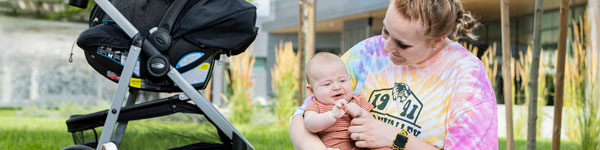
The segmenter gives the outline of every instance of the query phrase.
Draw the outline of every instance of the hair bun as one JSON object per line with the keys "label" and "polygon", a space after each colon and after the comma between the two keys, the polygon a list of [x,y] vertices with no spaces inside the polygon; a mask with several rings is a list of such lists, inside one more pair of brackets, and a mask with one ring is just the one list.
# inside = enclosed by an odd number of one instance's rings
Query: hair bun
{"label": "hair bun", "polygon": [[474,29],[475,29],[481,24],[468,12],[463,12],[463,10],[460,10],[457,14],[456,24],[454,32],[450,37],[454,39],[455,40],[466,38],[474,40],[476,40],[479,38],[474,34],[472,33]]}

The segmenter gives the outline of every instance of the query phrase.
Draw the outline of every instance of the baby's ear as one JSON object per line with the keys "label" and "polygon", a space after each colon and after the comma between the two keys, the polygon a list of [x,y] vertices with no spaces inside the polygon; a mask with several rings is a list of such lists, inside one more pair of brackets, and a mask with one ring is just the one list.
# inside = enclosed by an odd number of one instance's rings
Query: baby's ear
{"label": "baby's ear", "polygon": [[311,86],[309,85],[311,84],[306,84],[306,90],[308,95],[310,96],[314,96],[313,90]]}

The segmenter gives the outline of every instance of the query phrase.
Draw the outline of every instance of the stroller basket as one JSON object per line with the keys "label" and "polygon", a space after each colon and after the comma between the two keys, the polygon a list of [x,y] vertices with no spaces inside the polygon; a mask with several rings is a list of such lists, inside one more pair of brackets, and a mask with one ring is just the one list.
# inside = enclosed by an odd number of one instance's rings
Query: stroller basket
{"label": "stroller basket", "polygon": [[[87,62],[99,73],[108,79],[118,83],[109,109],[89,114],[71,116],[66,122],[68,131],[72,133],[75,145],[62,148],[66,150],[95,148],[100,150],[102,145],[112,141],[118,147],[129,121],[157,117],[180,112],[185,113],[201,114],[217,128],[218,134],[223,144],[199,143],[181,147],[175,149],[229,149],[252,150],[253,146],[246,139],[198,90],[205,88],[210,80],[215,61],[221,54],[234,55],[242,53],[255,39],[258,29],[255,25],[256,17],[255,6],[243,0],[108,0],[95,0],[96,4],[90,16],[90,28],[81,33],[77,41],[78,46],[83,49]],[[139,90],[162,92],[184,92],[179,95],[137,104],[135,102]],[[87,0],[70,0],[69,4],[79,7],[87,7]],[[84,131],[93,131],[93,138],[85,138]],[[99,138],[95,128],[103,126]],[[130,92],[125,107],[122,106],[128,91]]]}
{"label": "stroller basket", "polygon": [[[165,98],[146,102],[131,106],[125,107],[121,109],[120,115],[117,121],[130,121],[151,118],[163,116],[181,112],[182,113],[188,113],[203,114],[201,110],[193,104],[186,101],[179,100],[176,95],[171,97]],[[85,115],[73,115],[66,121],[68,130],[70,132],[81,131],[91,129],[98,127],[103,126],[107,115],[108,115],[108,110],[104,110],[93,113]]]}
{"label": "stroller basket", "polygon": [[[203,115],[203,112],[198,107],[193,104],[189,103],[189,100],[181,100],[179,95],[174,96],[142,103],[131,106],[123,107],[117,122],[123,122],[159,117],[177,113],[190,113]],[[66,121],[68,130],[72,134],[75,144],[79,144],[86,145],[90,147],[96,147],[98,139],[98,135],[95,128],[103,126],[106,118],[108,114],[108,110],[104,110],[93,113],[84,115],[73,115]],[[197,143],[173,149],[231,149],[231,145],[208,143]],[[94,134],[92,139],[86,138],[83,133],[87,131],[92,131]],[[230,142],[219,130],[219,135],[224,143]]]}

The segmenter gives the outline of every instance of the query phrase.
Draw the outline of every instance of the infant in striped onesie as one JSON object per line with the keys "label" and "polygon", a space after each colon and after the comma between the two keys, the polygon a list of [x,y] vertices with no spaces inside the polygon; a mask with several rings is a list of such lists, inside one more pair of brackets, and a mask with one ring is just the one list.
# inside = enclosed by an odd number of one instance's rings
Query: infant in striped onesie
{"label": "infant in striped onesie", "polygon": [[363,117],[374,117],[369,113],[373,107],[371,104],[359,95],[352,95],[353,92],[349,76],[344,63],[339,57],[333,54],[321,52],[314,55],[309,61],[306,66],[306,76],[308,84],[306,86],[308,93],[314,97],[306,107],[304,113],[304,120],[305,126],[310,132],[317,133],[327,148],[344,150],[351,149],[358,149],[350,137],[348,130],[352,118]]}

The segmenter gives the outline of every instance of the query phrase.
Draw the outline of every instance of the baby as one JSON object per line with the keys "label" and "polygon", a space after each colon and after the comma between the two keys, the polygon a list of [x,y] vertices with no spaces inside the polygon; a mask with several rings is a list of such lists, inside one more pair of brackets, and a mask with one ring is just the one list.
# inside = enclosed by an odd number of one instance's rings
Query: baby
{"label": "baby", "polygon": [[306,65],[306,76],[308,84],[306,87],[309,94],[315,96],[305,109],[304,114],[304,120],[305,126],[310,132],[317,133],[325,145],[329,148],[346,150],[349,149],[357,149],[350,137],[350,133],[346,130],[349,128],[351,119],[359,117],[362,118],[372,118],[373,116],[369,113],[373,107],[370,103],[358,95],[352,95],[353,92],[349,76],[344,63],[339,57],[333,54],[321,52],[314,55]]}

